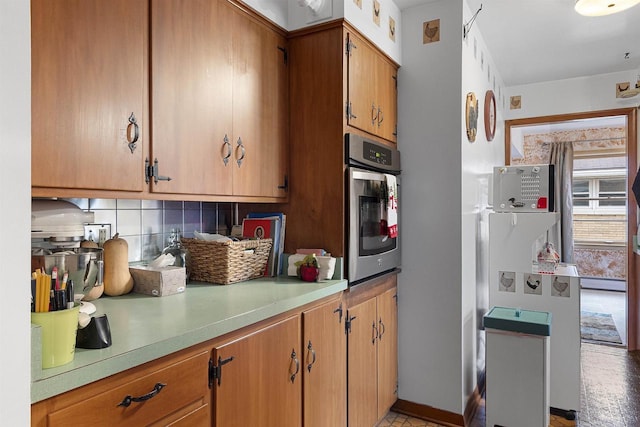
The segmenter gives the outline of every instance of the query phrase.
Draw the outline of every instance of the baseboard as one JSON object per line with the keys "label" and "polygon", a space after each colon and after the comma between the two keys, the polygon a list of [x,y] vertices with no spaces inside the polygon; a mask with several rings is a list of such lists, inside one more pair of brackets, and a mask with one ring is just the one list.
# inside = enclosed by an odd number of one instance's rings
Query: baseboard
{"label": "baseboard", "polygon": [[464,418],[462,415],[439,409],[426,405],[414,403],[409,401],[398,399],[392,407],[392,411],[439,424],[444,426],[453,427],[464,427]]}

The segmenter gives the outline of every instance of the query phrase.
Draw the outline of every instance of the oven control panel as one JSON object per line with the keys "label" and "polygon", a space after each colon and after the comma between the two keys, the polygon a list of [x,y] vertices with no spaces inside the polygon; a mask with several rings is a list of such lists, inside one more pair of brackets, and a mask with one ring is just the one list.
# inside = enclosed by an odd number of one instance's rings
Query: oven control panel
{"label": "oven control panel", "polygon": [[399,175],[401,170],[400,165],[400,153],[395,148],[365,139],[359,135],[348,133],[345,136],[345,153],[346,157],[345,162],[348,165],[361,167],[395,175]]}

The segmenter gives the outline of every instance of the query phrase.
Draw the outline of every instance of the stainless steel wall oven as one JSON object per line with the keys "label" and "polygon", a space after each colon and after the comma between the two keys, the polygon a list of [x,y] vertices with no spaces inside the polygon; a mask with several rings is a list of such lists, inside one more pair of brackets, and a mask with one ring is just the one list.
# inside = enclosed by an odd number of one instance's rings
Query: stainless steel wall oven
{"label": "stainless steel wall oven", "polygon": [[[347,278],[352,286],[365,280],[398,268],[401,264],[401,258],[399,241],[402,229],[396,221],[399,217],[401,200],[399,196],[400,182],[400,152],[392,147],[368,140],[356,134],[345,134],[347,205],[348,209],[346,218]],[[391,229],[394,224],[397,228],[397,234]]]}

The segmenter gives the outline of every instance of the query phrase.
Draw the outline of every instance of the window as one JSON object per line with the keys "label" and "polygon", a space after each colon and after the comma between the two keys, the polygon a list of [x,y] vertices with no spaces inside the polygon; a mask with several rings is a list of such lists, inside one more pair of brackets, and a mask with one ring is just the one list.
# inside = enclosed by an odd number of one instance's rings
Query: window
{"label": "window", "polygon": [[573,204],[575,213],[588,214],[626,214],[626,173],[624,169],[610,169],[608,170],[580,170],[574,171],[573,178]]}

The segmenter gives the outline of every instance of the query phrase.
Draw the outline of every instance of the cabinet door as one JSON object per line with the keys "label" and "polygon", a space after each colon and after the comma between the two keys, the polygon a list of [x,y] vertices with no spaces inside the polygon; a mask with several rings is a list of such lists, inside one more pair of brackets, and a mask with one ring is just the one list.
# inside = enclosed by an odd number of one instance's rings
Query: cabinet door
{"label": "cabinet door", "polygon": [[378,419],[383,418],[397,399],[397,306],[396,302],[397,288],[392,288],[377,297],[378,331],[378,364],[377,368],[378,380]]}
{"label": "cabinet door", "polygon": [[377,334],[378,336],[376,309],[376,297],[349,308],[347,316],[351,321],[350,331],[348,335],[348,426],[353,427],[372,427],[377,421],[377,376],[376,372],[377,356]]}
{"label": "cabinet door", "polygon": [[230,10],[221,2],[206,0],[152,0],[151,36],[152,114],[153,132],[152,157],[159,160],[159,175],[171,177],[171,181],[160,181],[152,186],[152,191],[169,193],[214,195],[230,195],[232,191],[232,82],[232,27]]}
{"label": "cabinet door", "polygon": [[346,338],[344,325],[341,299],[337,299],[316,308],[303,312],[303,344],[304,357],[302,362],[303,372],[304,401],[303,406],[303,426],[308,427],[335,427],[346,426],[347,419],[346,354]]}
{"label": "cabinet door", "polygon": [[215,427],[241,427],[252,426],[275,427],[299,427],[301,423],[301,409],[302,353],[299,348],[300,336],[300,316],[294,316],[227,344],[214,349],[214,364],[218,365],[222,363],[221,372],[214,386],[215,414]]}
{"label": "cabinet door", "polygon": [[397,141],[397,68],[392,64],[380,56],[377,62],[376,86],[378,91],[377,99],[378,107],[377,128],[376,133],[381,137],[393,142]]}
{"label": "cabinet door", "polygon": [[288,72],[285,53],[288,44],[285,38],[241,11],[234,11],[233,30],[234,73],[233,78],[233,195],[245,196],[286,197],[284,185],[287,166],[286,158],[288,127]]}
{"label": "cabinet door", "polygon": [[347,117],[349,125],[370,133],[375,133],[377,130],[377,110],[378,106],[376,98],[375,75],[376,77],[376,52],[358,36],[352,33],[346,33],[347,58],[348,76],[348,103],[349,105]]}
{"label": "cabinet door", "polygon": [[[33,0],[31,4],[32,24],[32,187],[47,187],[117,190],[141,192],[145,189],[144,174],[145,129],[140,128],[145,119],[143,106],[146,97],[145,66],[148,6],[145,0]],[[134,152],[129,147],[127,136],[132,142],[136,132],[134,125],[128,122],[132,112],[137,123],[139,135]]]}

